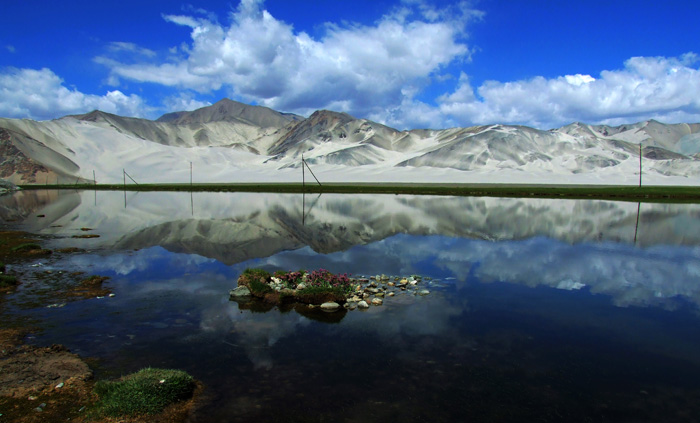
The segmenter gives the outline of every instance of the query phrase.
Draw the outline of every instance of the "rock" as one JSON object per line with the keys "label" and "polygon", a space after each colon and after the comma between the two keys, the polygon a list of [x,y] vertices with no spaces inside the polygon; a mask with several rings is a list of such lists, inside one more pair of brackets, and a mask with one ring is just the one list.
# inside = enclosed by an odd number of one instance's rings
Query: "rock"
{"label": "rock", "polygon": [[376,281],[375,283],[374,281],[369,284],[371,288],[372,287],[374,288],[378,287],[378,285]]}
{"label": "rock", "polygon": [[398,286],[404,286],[408,284],[408,280],[404,278],[399,281]]}
{"label": "rock", "polygon": [[387,295],[387,296],[392,297],[396,294],[393,292],[389,292]]}
{"label": "rock", "polygon": [[372,305],[378,306],[383,304],[383,300],[380,298],[373,298],[371,304],[372,302]]}
{"label": "rock", "polygon": [[230,298],[236,298],[247,297],[251,296],[251,293],[247,286],[238,286],[237,288],[233,289],[229,292]]}
{"label": "rock", "polygon": [[365,309],[369,308],[369,304],[366,301],[362,300],[357,303],[357,307],[361,309]]}
{"label": "rock", "polygon": [[376,293],[380,292],[378,288],[370,287],[366,288],[365,287],[365,292],[367,292],[373,294],[378,294]]}
{"label": "rock", "polygon": [[395,283],[393,282],[389,282],[387,285],[391,287],[395,286]]}
{"label": "rock", "polygon": [[384,297],[385,293],[384,295],[384,292],[379,292],[375,294],[375,297]]}
{"label": "rock", "polygon": [[425,296],[425,295],[429,295],[430,293],[430,291],[426,289],[424,289],[419,291],[418,290],[418,295]]}
{"label": "rock", "polygon": [[333,302],[326,302],[322,304],[321,303],[320,307],[322,310],[330,312],[337,311],[340,307],[339,303]]}
{"label": "rock", "polygon": [[355,302],[347,302],[342,306],[345,308],[351,310],[355,309],[357,307],[357,303]]}
{"label": "rock", "polygon": [[382,274],[380,280],[383,281],[388,281],[390,278],[386,275]]}
{"label": "rock", "polygon": [[353,295],[348,301],[354,302],[358,302],[362,300],[361,299],[359,296],[355,295]]}
{"label": "rock", "polygon": [[366,298],[370,297],[371,294],[367,292],[365,292],[362,294],[362,298]]}
{"label": "rock", "polygon": [[306,285],[303,283],[299,283],[296,287],[297,290],[301,290],[306,288]]}

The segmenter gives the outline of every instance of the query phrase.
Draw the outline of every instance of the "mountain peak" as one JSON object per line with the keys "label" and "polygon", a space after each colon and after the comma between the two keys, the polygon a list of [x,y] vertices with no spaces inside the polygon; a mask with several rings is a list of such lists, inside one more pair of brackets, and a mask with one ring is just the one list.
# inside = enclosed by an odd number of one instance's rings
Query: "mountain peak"
{"label": "mountain peak", "polygon": [[300,120],[301,117],[291,114],[284,114],[262,106],[255,106],[242,103],[226,98],[225,98],[212,105],[208,106],[192,111],[184,111],[169,113],[164,115],[157,119],[157,122],[164,122],[182,125],[202,123],[218,122],[222,121],[227,122],[237,122],[265,128],[270,127],[281,128],[296,120]]}

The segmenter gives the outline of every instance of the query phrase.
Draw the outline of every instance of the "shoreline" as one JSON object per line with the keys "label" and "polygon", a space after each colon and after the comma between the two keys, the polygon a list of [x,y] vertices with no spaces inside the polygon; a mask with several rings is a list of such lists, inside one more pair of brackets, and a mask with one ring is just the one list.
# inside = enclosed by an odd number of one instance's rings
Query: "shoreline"
{"label": "shoreline", "polygon": [[[115,421],[112,417],[90,415],[87,411],[95,409],[99,399],[94,390],[96,383],[91,359],[73,353],[63,345],[33,345],[25,343],[25,339],[32,334],[41,331],[32,321],[12,318],[12,312],[4,311],[0,330],[0,419],[9,418],[13,421],[24,422],[69,420],[78,422],[89,421],[99,423],[107,423]],[[0,287],[0,304],[5,303],[7,295],[12,295],[24,282],[48,279],[61,281],[61,286],[53,289],[42,298],[41,307],[61,307],[65,303],[103,296],[113,295],[108,287],[102,286],[109,278],[77,272],[51,272],[27,267],[31,261],[39,257],[50,260],[57,255],[68,255],[81,254],[86,251],[78,248],[60,249],[55,251],[44,249],[42,245],[47,238],[17,229],[4,221],[0,226],[0,262],[2,266],[2,275],[12,276],[15,280],[13,284]],[[117,421],[128,422],[148,421],[161,422],[183,422],[188,420],[197,406],[197,400],[205,387],[197,381],[194,393],[190,399],[172,404],[159,413],[145,417],[137,415],[120,417]]]}
{"label": "shoreline", "polygon": [[620,201],[700,203],[700,186],[654,185],[645,186],[623,185],[570,185],[558,184],[546,185],[524,184],[447,184],[427,183],[423,184],[403,183],[326,183],[319,185],[292,183],[176,183],[170,184],[89,184],[59,185],[21,185],[22,190],[78,190],[101,191],[202,192],[255,192],[278,193],[387,194],[402,195],[417,195],[530,198],[585,199],[596,199]]}

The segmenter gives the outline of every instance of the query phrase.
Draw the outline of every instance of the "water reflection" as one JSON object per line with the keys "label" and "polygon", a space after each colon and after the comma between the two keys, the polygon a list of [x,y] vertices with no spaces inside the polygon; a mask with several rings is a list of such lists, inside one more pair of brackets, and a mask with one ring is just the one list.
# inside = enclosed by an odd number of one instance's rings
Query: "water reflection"
{"label": "water reflection", "polygon": [[[98,193],[96,207],[92,193],[46,191],[3,199],[2,218],[18,219],[33,230],[65,237],[55,242],[96,249],[89,253],[63,256],[40,267],[52,271],[78,271],[109,276],[115,297],[72,302],[60,308],[21,309],[23,286],[3,306],[44,323],[37,343],[62,343],[83,356],[98,357],[119,375],[148,365],[186,369],[204,382],[213,400],[197,412],[202,422],[330,420],[361,421],[597,421],[669,421],[664,403],[687,415],[698,412],[695,399],[700,391],[700,333],[696,315],[700,301],[700,211],[698,206],[589,201],[353,195],[327,195],[309,199],[298,195],[180,193],[130,193],[125,210],[121,193]],[[425,275],[430,296],[396,295],[379,307],[339,314],[331,325],[300,309],[229,302],[227,293],[245,267],[276,269],[320,268],[360,275]],[[86,227],[101,238],[75,240],[68,236],[82,233]]]}
{"label": "water reflection", "polygon": [[128,207],[119,207],[122,192],[101,192],[96,206],[93,200],[94,192],[27,191],[0,199],[0,218],[20,220],[31,230],[64,235],[79,233],[81,228],[91,228],[101,238],[90,241],[89,246],[130,249],[162,246],[172,251],[203,255],[230,264],[308,246],[317,252],[326,253],[346,250],[351,247],[378,241],[396,234],[435,235],[496,241],[526,239],[543,236],[571,243],[607,241],[640,245],[700,245],[700,205],[632,203],[589,200],[570,200],[374,195],[325,195],[311,198],[301,195],[242,193],[128,193]]}

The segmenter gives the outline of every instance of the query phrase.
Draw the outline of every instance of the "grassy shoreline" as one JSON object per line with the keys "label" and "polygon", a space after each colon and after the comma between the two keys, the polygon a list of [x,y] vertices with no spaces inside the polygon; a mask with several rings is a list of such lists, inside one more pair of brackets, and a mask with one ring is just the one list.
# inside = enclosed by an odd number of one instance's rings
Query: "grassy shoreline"
{"label": "grassy shoreline", "polygon": [[328,193],[351,194],[399,194],[422,195],[463,196],[564,198],[571,199],[609,199],[625,201],[651,201],[700,203],[700,186],[655,186],[573,185],[447,184],[377,183],[328,183],[321,186],[317,185],[293,183],[224,183],[186,184],[107,184],[43,185],[21,185],[26,190],[61,189],[81,190],[191,192],[257,192],[280,193]]}

